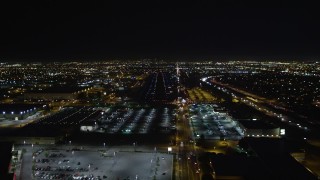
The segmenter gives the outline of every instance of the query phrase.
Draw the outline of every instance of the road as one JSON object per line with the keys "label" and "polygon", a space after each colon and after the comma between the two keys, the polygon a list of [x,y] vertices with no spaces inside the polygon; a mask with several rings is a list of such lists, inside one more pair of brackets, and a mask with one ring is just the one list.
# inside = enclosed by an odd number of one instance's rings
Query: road
{"label": "road", "polygon": [[40,118],[44,117],[42,114],[41,116],[39,112],[23,120],[4,120],[0,122],[0,128],[21,128],[29,124],[34,122]]}
{"label": "road", "polygon": [[199,152],[198,148],[194,145],[194,140],[192,140],[192,131],[187,118],[186,117],[187,113],[188,114],[187,110],[187,106],[180,106],[183,107],[178,109],[180,109],[177,116],[178,116],[177,121],[177,135],[176,139],[177,145],[177,154],[178,168],[179,174],[177,178],[177,179],[186,180],[200,180],[200,177],[201,173],[199,169],[199,164],[197,160],[197,156]]}

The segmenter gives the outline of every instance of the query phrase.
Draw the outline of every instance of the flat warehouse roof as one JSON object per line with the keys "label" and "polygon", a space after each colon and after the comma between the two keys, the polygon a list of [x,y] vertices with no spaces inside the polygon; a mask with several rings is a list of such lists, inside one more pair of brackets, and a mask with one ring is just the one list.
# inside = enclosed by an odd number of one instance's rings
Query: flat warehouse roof
{"label": "flat warehouse roof", "polygon": [[260,120],[259,122],[259,120],[255,121],[251,120],[239,120],[239,121],[245,128],[252,129],[272,129],[277,128],[277,127],[271,124],[264,122]]}

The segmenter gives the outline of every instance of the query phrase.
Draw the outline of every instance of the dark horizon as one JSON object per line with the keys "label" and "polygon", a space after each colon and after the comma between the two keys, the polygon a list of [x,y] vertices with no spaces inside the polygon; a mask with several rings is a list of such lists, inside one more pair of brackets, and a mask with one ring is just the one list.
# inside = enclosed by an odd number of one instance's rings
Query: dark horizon
{"label": "dark horizon", "polygon": [[239,58],[247,57],[306,60],[320,57],[319,46],[319,36],[320,28],[316,10],[312,5],[304,2],[296,3],[282,0],[277,2],[263,0],[261,4],[253,1],[203,1],[195,3],[169,3],[157,1],[153,3],[140,1],[128,3],[112,2],[101,3],[87,2],[67,2],[46,0],[42,2],[13,2],[1,5],[3,27],[1,35],[1,61],[31,61],[35,60],[46,61],[63,59],[76,60],[92,59],[96,60],[111,59],[165,59],[208,60],[223,57]]}

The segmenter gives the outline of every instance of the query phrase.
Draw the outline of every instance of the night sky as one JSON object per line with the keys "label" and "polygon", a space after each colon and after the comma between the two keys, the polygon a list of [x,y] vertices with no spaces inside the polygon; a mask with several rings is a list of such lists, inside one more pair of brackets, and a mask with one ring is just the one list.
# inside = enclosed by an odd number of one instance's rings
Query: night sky
{"label": "night sky", "polygon": [[5,3],[1,2],[0,7],[1,12],[0,61],[6,61],[16,59],[28,60],[79,59],[83,60],[90,59],[135,59],[148,58],[171,59],[208,59],[219,56],[238,57],[318,57],[320,53],[320,19],[315,4],[307,4],[306,2],[294,3],[290,1],[255,1],[241,0],[199,1],[195,3],[162,1],[114,1],[96,2],[70,1],[66,2],[54,0],[32,1],[20,2],[12,0]]}

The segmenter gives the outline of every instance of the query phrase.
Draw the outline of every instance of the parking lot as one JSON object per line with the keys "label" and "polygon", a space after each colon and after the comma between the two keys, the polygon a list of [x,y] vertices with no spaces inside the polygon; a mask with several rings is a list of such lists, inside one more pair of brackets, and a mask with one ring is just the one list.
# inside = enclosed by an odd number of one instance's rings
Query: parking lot
{"label": "parking lot", "polygon": [[193,131],[194,138],[200,138],[201,135],[203,135],[205,139],[213,139],[211,140],[224,139],[237,140],[242,138],[243,136],[242,132],[239,126],[237,121],[233,120],[227,113],[223,112],[218,112],[214,110],[218,108],[218,106],[214,104],[195,104],[189,106],[189,110],[190,114],[189,121]]}
{"label": "parking lot", "polygon": [[172,154],[162,153],[152,149],[145,149],[141,147],[130,150],[132,148],[124,147],[107,147],[103,148],[99,147],[66,147],[68,146],[50,148],[37,146],[33,148],[29,148],[23,157],[22,166],[21,179],[90,179],[94,180],[103,179],[122,180],[137,179],[141,180],[160,179],[164,180],[171,179],[172,173]]}
{"label": "parking lot", "polygon": [[79,128],[85,132],[95,132],[111,134],[140,134],[157,133],[168,134],[175,130],[175,112],[174,108],[169,106],[163,107],[131,107],[131,108],[119,106],[119,107],[102,108],[100,107],[95,108],[91,107],[67,107],[57,113],[43,117],[32,123],[27,126],[29,128],[35,128],[44,129],[44,127],[56,128],[58,129],[62,127],[70,127]]}
{"label": "parking lot", "polygon": [[83,123],[92,121],[92,119],[98,118],[100,115],[101,110],[99,108],[85,107],[65,107],[67,108],[63,108],[60,112],[41,118],[28,126],[31,127],[42,127],[46,126],[55,127],[64,127],[77,126]]}
{"label": "parking lot", "polygon": [[111,108],[102,112],[103,115],[97,120],[97,127],[95,131],[98,132],[112,134],[136,134],[159,133],[169,133],[173,130],[175,130],[175,121],[174,110],[168,107],[146,108],[130,108],[120,107],[118,108]]}

